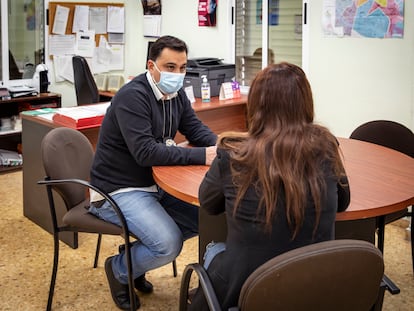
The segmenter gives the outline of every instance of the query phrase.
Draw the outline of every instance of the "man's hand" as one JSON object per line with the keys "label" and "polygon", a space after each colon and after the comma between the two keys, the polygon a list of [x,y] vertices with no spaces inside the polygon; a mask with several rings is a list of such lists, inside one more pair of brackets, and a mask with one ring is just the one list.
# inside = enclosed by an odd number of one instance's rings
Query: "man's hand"
{"label": "man's hand", "polygon": [[216,156],[216,146],[211,146],[206,148],[206,165],[211,165],[212,162]]}

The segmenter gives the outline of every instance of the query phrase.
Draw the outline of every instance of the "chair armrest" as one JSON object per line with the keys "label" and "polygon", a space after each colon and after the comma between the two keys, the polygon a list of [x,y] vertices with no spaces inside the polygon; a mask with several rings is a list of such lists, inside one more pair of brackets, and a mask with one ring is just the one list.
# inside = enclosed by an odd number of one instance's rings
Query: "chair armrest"
{"label": "chair armrest", "polygon": [[[117,203],[113,200],[111,196],[97,187],[84,180],[75,178],[69,179],[51,179],[47,176],[44,180],[38,181],[37,184],[42,185],[46,185],[47,194],[48,192],[49,205],[53,205],[53,185],[63,184],[67,184],[69,183],[81,185],[87,188],[92,189],[104,197],[115,211],[119,219],[122,230],[123,237],[125,242],[125,249],[126,261],[128,277],[128,284],[130,297],[132,297],[134,293],[134,285],[131,252],[130,234],[126,220],[124,216]],[[56,215],[52,215],[52,221],[56,222]],[[135,307],[135,303],[131,303],[131,309]],[[55,214],[54,208],[51,207],[52,214]],[[59,195],[63,198],[62,194]],[[57,224],[54,225],[57,227]]]}
{"label": "chair armrest", "polygon": [[118,205],[112,198],[112,197],[102,190],[86,181],[81,179],[71,178],[73,179],[50,179],[46,176],[45,180],[41,180],[36,183],[40,185],[53,186],[53,185],[69,183],[79,184],[91,189],[97,192],[109,202],[117,214],[120,221],[124,236],[128,241],[129,245],[129,238],[130,234],[125,217],[124,216]]}
{"label": "chair armrest", "polygon": [[381,282],[377,299],[375,303],[370,310],[371,311],[380,311],[382,310],[383,302],[385,291],[386,290],[392,294],[393,295],[398,294],[400,293],[400,289],[396,286],[394,282],[392,281],[384,274]]}
{"label": "chair armrest", "polygon": [[382,281],[380,286],[385,288],[385,289],[393,295],[401,293],[400,292],[400,290],[396,284],[384,274]]}
{"label": "chair armrest", "polygon": [[216,295],[214,289],[206,271],[203,266],[197,263],[192,264],[188,264],[185,268],[181,282],[179,304],[179,310],[183,311],[187,310],[187,305],[188,293],[189,285],[191,277],[193,271],[195,271],[199,279],[199,283],[202,290],[207,301],[210,311],[222,311]]}

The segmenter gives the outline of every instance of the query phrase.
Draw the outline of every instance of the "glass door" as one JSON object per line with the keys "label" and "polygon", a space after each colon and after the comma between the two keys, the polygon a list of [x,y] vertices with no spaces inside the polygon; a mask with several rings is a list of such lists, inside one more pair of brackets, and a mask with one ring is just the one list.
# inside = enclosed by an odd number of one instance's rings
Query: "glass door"
{"label": "glass door", "polygon": [[0,40],[2,53],[1,64],[2,81],[21,84],[21,79],[31,79],[35,70],[36,65],[44,62],[44,30],[45,24],[44,11],[44,0],[1,0],[1,25],[2,35]]}
{"label": "glass door", "polygon": [[235,49],[236,79],[242,86],[249,86],[256,73],[262,68],[271,63],[276,63],[284,61],[290,62],[300,66],[302,65],[302,0],[257,0],[253,1],[243,0],[236,0],[235,11]]}

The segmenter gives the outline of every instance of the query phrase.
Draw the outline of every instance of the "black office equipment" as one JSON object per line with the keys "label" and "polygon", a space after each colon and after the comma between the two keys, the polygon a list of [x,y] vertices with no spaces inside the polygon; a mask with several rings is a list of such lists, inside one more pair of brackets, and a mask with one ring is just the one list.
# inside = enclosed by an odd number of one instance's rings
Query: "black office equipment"
{"label": "black office equipment", "polygon": [[95,81],[88,64],[85,58],[77,55],[73,56],[72,60],[74,76],[74,82],[76,94],[77,102],[78,105],[84,105],[91,104],[99,102],[99,92]]}
{"label": "black office equipment", "polygon": [[33,96],[38,94],[38,91],[34,87],[27,85],[19,85],[17,86],[11,86],[8,88],[11,98],[21,97],[28,96]]}
{"label": "black office equipment", "polygon": [[230,82],[235,76],[235,65],[223,63],[221,59],[215,58],[196,58],[192,59],[188,59],[187,63],[187,67],[186,74],[184,82],[184,87],[192,85],[195,97],[201,97],[201,90],[202,76],[206,75],[208,80],[210,84],[210,96],[218,96],[220,91],[221,84],[225,82]]}

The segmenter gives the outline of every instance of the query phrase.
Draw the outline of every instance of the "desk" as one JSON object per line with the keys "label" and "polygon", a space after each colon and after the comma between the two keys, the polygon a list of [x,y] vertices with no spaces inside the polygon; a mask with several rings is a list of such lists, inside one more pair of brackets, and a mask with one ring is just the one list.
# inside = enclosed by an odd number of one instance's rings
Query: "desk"
{"label": "desk", "polygon": [[[23,212],[25,216],[46,230],[52,232],[52,225],[50,222],[49,210],[46,208],[48,203],[46,192],[41,186],[37,185],[37,181],[43,179],[45,175],[41,159],[40,148],[41,142],[44,137],[51,129],[62,126],[49,120],[36,116],[22,115],[22,141],[24,146],[23,151]],[[213,98],[211,103],[205,104],[198,101],[194,106],[197,116],[217,134],[227,130],[245,130],[246,126],[245,118],[246,102],[246,96],[236,100],[219,101],[218,98]],[[60,239],[75,249],[78,246],[77,233],[65,232],[60,234]],[[94,147],[96,146],[100,127],[98,126],[92,128],[80,130],[91,142]],[[63,212],[65,208],[63,203],[60,198],[56,195],[56,203],[59,210]],[[183,141],[185,137],[178,135],[180,138],[177,142]]]}
{"label": "desk", "polygon": [[[394,150],[377,145],[352,139],[338,138],[344,158],[344,163],[349,181],[351,193],[351,201],[347,211],[337,214],[336,220],[336,238],[349,238],[366,240],[375,243],[375,218],[402,210],[414,203],[414,159]],[[198,188],[208,168],[207,166],[161,166],[153,168],[153,176],[159,186],[169,193],[187,202],[198,205]],[[201,208],[199,225],[200,235],[199,239],[200,253],[204,251],[205,246],[210,240],[222,241],[225,236],[225,216],[208,216]],[[215,230],[210,230],[213,225]]]}
{"label": "desk", "polygon": [[[210,103],[203,103],[200,98],[196,98],[196,102],[192,105],[197,115],[202,122],[210,127],[217,134],[230,130],[235,131],[243,131],[247,129],[246,116],[246,108],[247,96],[242,94],[242,97],[237,99],[232,99],[221,101],[216,97],[212,97]],[[182,142],[185,140],[182,135],[178,134],[175,139],[176,143]]]}

